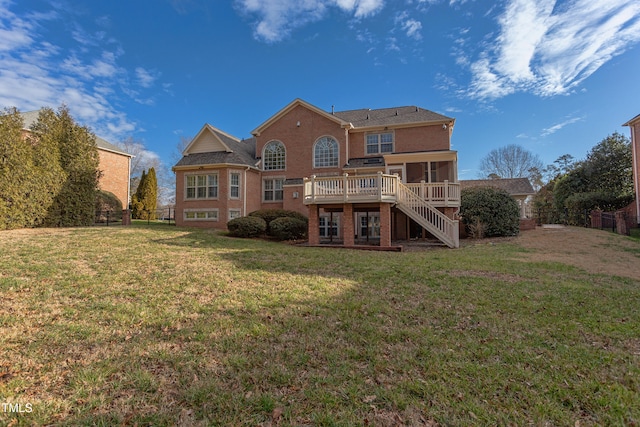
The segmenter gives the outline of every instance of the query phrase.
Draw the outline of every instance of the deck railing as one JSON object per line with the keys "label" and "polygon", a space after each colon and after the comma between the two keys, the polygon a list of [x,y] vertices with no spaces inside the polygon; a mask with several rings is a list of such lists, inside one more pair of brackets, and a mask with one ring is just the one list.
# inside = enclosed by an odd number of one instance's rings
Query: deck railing
{"label": "deck railing", "polygon": [[394,175],[386,175],[381,172],[377,174],[367,175],[351,175],[345,174],[341,176],[329,177],[321,177],[313,176],[304,180],[304,202],[308,204],[323,202],[358,202],[377,201],[394,202],[396,199],[398,176]]}
{"label": "deck railing", "polygon": [[[304,180],[304,200],[305,204],[336,202],[372,202],[377,201],[396,202],[398,195],[398,185],[401,179],[396,175],[390,175],[380,172],[376,174],[362,175],[351,175],[345,174],[340,176],[324,177],[313,176]],[[405,184],[416,195],[435,206],[442,207],[460,207],[460,184],[446,181],[439,183],[428,183],[424,182]]]}
{"label": "deck railing", "polygon": [[426,183],[424,180],[419,183],[409,183],[405,184],[411,191],[424,200],[434,205],[444,207],[460,207],[460,183],[450,183],[447,179],[443,182],[435,183]]}

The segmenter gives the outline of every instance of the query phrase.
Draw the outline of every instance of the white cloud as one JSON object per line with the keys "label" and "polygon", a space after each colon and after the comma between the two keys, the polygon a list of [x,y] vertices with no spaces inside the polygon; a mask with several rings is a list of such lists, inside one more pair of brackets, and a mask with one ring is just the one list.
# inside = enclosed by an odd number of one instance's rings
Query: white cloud
{"label": "white cloud", "polygon": [[572,117],[567,119],[562,122],[552,126],[548,128],[543,129],[542,134],[541,132],[541,137],[545,137],[550,135],[560,130],[566,126],[583,120],[585,119],[582,117]]}
{"label": "white cloud", "polygon": [[[119,64],[119,57],[125,52],[103,31],[89,32],[73,22],[63,11],[35,12],[21,18],[11,11],[12,1],[0,0],[0,108],[14,106],[22,111],[36,110],[46,106],[57,108],[62,104],[66,104],[74,117],[79,123],[90,126],[94,132],[107,140],[116,141],[137,130],[136,125],[117,106],[124,97],[134,94],[139,98],[145,98],[139,93],[150,86],[159,78],[159,73],[139,67],[131,73]],[[72,30],[65,39],[53,40],[40,33],[44,20],[66,20]],[[99,19],[96,25],[105,27],[109,20]],[[137,101],[152,105],[152,100]]]}
{"label": "white cloud", "polygon": [[500,33],[493,43],[470,66],[472,78],[468,94],[475,98],[486,99],[499,98],[518,91],[530,91],[540,96],[550,96],[568,93],[610,59],[622,53],[632,44],[640,41],[640,3],[626,0],[572,0],[566,1],[544,0],[509,0],[504,12],[499,18]]}
{"label": "white cloud", "polygon": [[405,32],[407,36],[416,40],[421,40],[422,38],[421,29],[422,31],[422,23],[415,19],[411,18],[408,12],[404,11],[397,16],[395,20],[396,25],[399,25],[401,29]]}
{"label": "white cloud", "polygon": [[308,23],[317,21],[323,18],[330,7],[336,7],[356,18],[364,18],[375,14],[384,7],[384,0],[236,0],[236,6],[244,13],[258,16],[255,25],[254,34],[257,39],[272,43],[286,39],[294,29],[301,27]]}
{"label": "white cloud", "polygon": [[139,83],[142,87],[147,88],[152,87],[155,82],[158,76],[157,72],[145,70],[143,67],[138,67],[134,70]]}

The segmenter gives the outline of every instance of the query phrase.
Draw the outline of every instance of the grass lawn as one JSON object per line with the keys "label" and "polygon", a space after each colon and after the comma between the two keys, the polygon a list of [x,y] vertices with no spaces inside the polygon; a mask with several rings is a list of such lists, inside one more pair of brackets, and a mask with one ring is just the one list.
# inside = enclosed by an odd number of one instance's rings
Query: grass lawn
{"label": "grass lawn", "polygon": [[556,262],[527,262],[528,251],[513,242],[471,245],[462,249],[396,253],[297,247],[263,241],[231,239],[213,232],[141,223],[130,227],[0,231],[0,425],[186,425],[311,425],[315,426],[390,425],[640,425],[640,283],[633,279],[594,274]]}

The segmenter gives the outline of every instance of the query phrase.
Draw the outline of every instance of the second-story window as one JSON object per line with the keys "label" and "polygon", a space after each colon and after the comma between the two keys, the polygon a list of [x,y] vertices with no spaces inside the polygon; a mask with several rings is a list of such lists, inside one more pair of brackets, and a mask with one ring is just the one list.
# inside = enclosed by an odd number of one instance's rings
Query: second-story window
{"label": "second-story window", "polygon": [[286,152],[285,147],[283,143],[279,141],[271,141],[265,145],[263,155],[263,170],[285,170]]}
{"label": "second-story window", "polygon": [[366,154],[371,154],[390,153],[394,151],[394,136],[393,132],[383,132],[385,133],[366,134]]}
{"label": "second-story window", "polygon": [[338,143],[334,138],[326,136],[328,137],[323,137],[317,140],[314,146],[314,167],[338,167],[339,156]]}

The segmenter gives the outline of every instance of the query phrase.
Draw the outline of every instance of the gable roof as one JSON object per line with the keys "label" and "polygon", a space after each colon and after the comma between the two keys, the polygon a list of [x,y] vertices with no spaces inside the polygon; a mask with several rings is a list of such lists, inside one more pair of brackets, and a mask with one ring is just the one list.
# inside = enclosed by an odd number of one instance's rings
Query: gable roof
{"label": "gable roof", "polygon": [[[124,151],[120,148],[100,137],[96,135],[95,138],[97,147],[105,151],[109,151],[118,154],[130,157],[134,157],[134,156]],[[24,129],[30,131],[36,122],[40,113],[39,109],[38,110],[21,113],[20,114],[22,117],[24,124]]]}
{"label": "gable roof", "polygon": [[535,192],[528,178],[506,178],[502,179],[493,179],[471,180],[460,180],[461,189],[481,187],[492,187],[504,190],[512,196],[533,195]]}
{"label": "gable roof", "polygon": [[297,98],[268,119],[250,133],[253,135],[258,136],[266,129],[283,116],[298,106],[302,106],[344,127],[348,127],[349,123],[341,119],[335,115],[325,111],[301,99]]}
{"label": "gable roof", "polygon": [[350,123],[356,128],[361,128],[377,126],[389,126],[428,123],[434,123],[453,124],[455,119],[415,106],[404,106],[400,107],[377,109],[363,109],[335,112],[334,115]]}
{"label": "gable roof", "polygon": [[251,138],[243,141],[209,124],[205,124],[198,134],[192,140],[183,152],[183,156],[173,168],[180,168],[220,164],[229,164],[256,167],[255,148],[255,138]]}
{"label": "gable roof", "polygon": [[297,98],[263,123],[251,132],[254,136],[258,136],[267,128],[272,124],[294,108],[298,106],[302,106],[346,128],[364,128],[386,126],[397,126],[417,124],[436,124],[441,123],[453,126],[455,119],[442,115],[426,109],[415,106],[407,106],[378,109],[362,109],[331,112],[327,112],[303,100]]}

